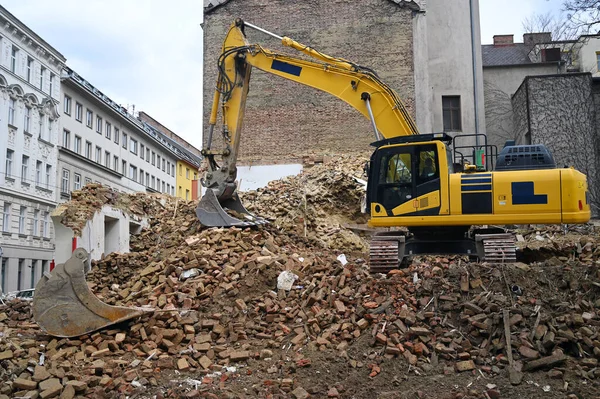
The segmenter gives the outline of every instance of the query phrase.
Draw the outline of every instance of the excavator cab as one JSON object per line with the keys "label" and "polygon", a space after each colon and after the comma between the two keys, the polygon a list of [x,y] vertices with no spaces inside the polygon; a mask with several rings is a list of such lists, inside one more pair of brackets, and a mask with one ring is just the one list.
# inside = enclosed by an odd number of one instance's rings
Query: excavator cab
{"label": "excavator cab", "polygon": [[371,215],[380,217],[395,216],[423,216],[440,214],[442,180],[447,181],[449,173],[453,171],[452,163],[447,160],[448,153],[445,142],[449,143],[453,139],[444,134],[430,135],[410,136],[381,141],[373,144],[378,147],[371,158],[367,192],[367,203],[371,205]]}

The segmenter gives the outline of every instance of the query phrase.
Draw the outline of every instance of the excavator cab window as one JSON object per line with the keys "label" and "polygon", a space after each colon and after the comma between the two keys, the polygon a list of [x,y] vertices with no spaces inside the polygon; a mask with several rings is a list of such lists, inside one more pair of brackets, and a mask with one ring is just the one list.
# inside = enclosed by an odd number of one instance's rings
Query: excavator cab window
{"label": "excavator cab window", "polygon": [[[369,202],[375,202],[382,205],[390,214],[397,207],[431,192],[440,190],[440,168],[437,149],[435,144],[404,145],[378,149],[372,158],[369,192]],[[420,212],[414,209],[410,212]]]}

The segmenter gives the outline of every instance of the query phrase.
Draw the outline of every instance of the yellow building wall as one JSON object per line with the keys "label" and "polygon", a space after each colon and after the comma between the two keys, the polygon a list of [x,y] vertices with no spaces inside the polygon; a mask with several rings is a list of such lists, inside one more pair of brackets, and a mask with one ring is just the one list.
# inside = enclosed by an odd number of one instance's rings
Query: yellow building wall
{"label": "yellow building wall", "polygon": [[180,198],[187,200],[193,200],[192,182],[198,179],[198,169],[194,166],[184,161],[179,160],[177,163],[176,176],[176,188],[175,195]]}

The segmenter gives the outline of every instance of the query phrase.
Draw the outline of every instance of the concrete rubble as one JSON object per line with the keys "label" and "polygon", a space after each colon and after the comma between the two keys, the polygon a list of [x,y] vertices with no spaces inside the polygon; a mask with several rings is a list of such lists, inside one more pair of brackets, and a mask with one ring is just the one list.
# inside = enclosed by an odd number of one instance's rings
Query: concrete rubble
{"label": "concrete rubble", "polygon": [[[150,226],[132,239],[130,254],[109,254],[94,264],[87,281],[94,293],[108,304],[157,308],[154,313],[75,339],[58,339],[43,334],[32,319],[29,301],[12,301],[0,306],[0,378],[0,398],[123,398],[127,397],[186,398],[227,398],[410,397],[385,395],[387,391],[404,390],[415,397],[485,398],[519,396],[518,389],[531,389],[530,379],[540,379],[565,397],[573,385],[598,392],[600,377],[600,250],[593,225],[566,232],[558,228],[519,231],[522,250],[528,262],[505,265],[473,264],[459,258],[431,257],[416,259],[410,267],[381,275],[369,275],[363,239],[341,226],[358,216],[361,163],[347,161],[337,170],[329,165],[318,165],[299,176],[272,183],[263,190],[243,195],[248,208],[273,222],[262,228],[203,229],[196,220],[194,203],[163,196],[113,194],[98,186],[88,187],[64,208],[67,219],[75,227],[104,201],[127,205],[130,211],[150,216]],[[445,396],[425,393],[432,380],[422,380],[419,390],[401,385],[415,376],[478,381],[475,385],[441,390]],[[297,276],[289,289],[276,289],[282,271]],[[344,265],[337,259],[343,252],[348,263]]]}

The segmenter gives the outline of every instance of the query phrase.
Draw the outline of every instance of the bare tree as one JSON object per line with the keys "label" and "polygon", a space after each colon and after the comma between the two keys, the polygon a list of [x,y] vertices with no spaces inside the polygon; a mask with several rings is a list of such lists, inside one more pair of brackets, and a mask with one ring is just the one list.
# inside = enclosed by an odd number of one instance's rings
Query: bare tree
{"label": "bare tree", "polygon": [[552,40],[558,41],[572,40],[577,38],[577,32],[572,29],[567,18],[561,15],[557,16],[549,12],[544,14],[540,13],[535,13],[523,20],[522,26],[525,33],[538,33],[547,32],[552,34]]}
{"label": "bare tree", "polygon": [[570,27],[575,30],[578,34],[597,34],[600,27],[600,0],[564,0],[563,5],[564,11],[566,12]]}

